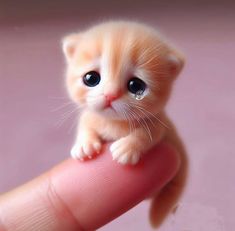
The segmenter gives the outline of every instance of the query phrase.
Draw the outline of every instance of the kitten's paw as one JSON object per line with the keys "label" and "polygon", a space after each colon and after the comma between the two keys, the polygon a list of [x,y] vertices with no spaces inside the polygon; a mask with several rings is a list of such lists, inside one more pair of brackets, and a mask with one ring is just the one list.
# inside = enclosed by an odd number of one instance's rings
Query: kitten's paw
{"label": "kitten's paw", "polygon": [[135,145],[136,142],[132,140],[127,137],[124,137],[114,142],[110,147],[110,151],[112,152],[112,156],[115,161],[116,159],[118,163],[123,164],[130,164],[134,165],[138,163],[139,160],[141,155],[141,151],[139,149],[138,151],[137,145]]}
{"label": "kitten's paw", "polygon": [[98,139],[94,139],[96,140],[90,139],[92,140],[84,140],[79,143],[75,144],[71,150],[71,154],[72,158],[82,160],[89,158],[87,159],[92,159],[92,158],[95,154],[99,154],[101,150],[102,146],[102,144],[100,140]]}

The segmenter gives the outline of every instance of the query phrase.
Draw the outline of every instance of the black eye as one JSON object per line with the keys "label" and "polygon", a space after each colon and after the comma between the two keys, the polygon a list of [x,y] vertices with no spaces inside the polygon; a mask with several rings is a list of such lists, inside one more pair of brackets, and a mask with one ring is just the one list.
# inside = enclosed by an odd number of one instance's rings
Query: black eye
{"label": "black eye", "polygon": [[87,73],[86,73],[83,78],[83,80],[84,84],[90,87],[94,87],[99,84],[101,78],[99,73],[95,71],[91,71]]}
{"label": "black eye", "polygon": [[140,79],[136,77],[135,77],[131,79],[130,79],[127,86],[128,89],[131,93],[141,95],[143,94],[146,88],[146,86],[145,82]]}

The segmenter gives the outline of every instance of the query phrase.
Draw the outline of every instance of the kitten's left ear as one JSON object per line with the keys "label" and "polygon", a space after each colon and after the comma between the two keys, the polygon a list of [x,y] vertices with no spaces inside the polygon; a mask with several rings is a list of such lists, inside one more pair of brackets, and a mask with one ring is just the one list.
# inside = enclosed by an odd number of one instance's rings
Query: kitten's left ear
{"label": "kitten's left ear", "polygon": [[184,66],[185,62],[185,56],[184,58],[183,54],[176,50],[172,50],[168,53],[167,58],[167,65],[169,69],[168,69],[171,76],[175,78],[181,71]]}
{"label": "kitten's left ear", "polygon": [[80,39],[80,35],[78,34],[72,34],[67,36],[62,40],[62,44],[63,52],[65,56],[67,61],[70,62],[73,57],[75,53],[77,45]]}

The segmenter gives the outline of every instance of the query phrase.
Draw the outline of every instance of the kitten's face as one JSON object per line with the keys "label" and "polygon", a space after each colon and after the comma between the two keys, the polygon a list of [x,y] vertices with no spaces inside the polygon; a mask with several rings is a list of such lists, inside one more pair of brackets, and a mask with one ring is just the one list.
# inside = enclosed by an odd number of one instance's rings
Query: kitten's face
{"label": "kitten's face", "polygon": [[119,22],[102,24],[93,28],[86,32],[69,36],[64,41],[64,52],[68,63],[67,74],[67,86],[70,96],[78,105],[118,119],[136,119],[155,115],[162,110],[169,96],[172,83],[176,76],[179,72],[183,65],[183,61],[180,55],[163,41],[159,37],[152,29],[139,24]]}

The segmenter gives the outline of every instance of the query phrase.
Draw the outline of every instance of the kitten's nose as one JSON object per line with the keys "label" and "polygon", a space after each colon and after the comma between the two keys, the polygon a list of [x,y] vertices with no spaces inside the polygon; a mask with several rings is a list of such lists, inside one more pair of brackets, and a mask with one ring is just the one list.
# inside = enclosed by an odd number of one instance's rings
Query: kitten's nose
{"label": "kitten's nose", "polygon": [[118,98],[118,95],[114,94],[109,94],[105,95],[106,100],[109,101],[113,101]]}
{"label": "kitten's nose", "polygon": [[119,96],[119,94],[106,94],[105,96],[106,102],[106,106],[110,106],[111,102],[112,102],[118,98]]}

